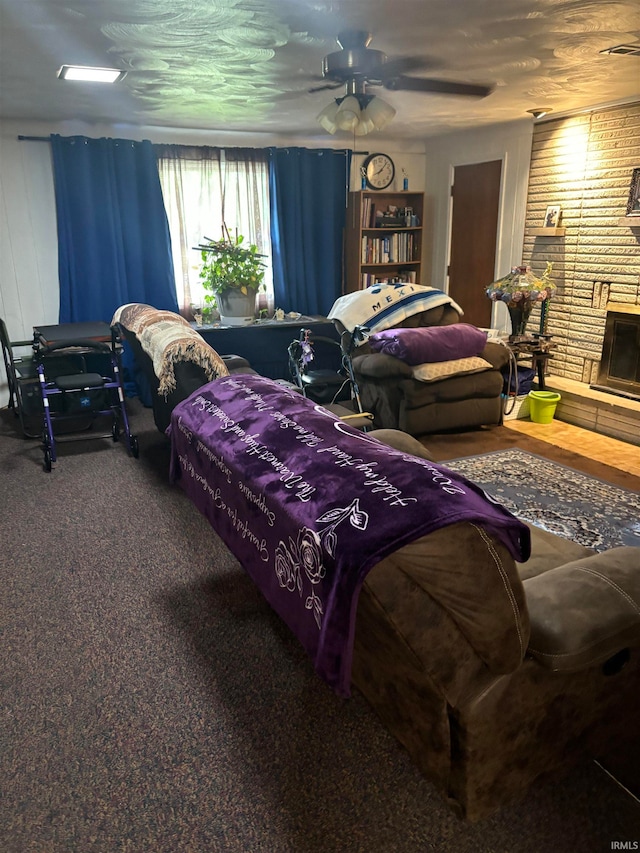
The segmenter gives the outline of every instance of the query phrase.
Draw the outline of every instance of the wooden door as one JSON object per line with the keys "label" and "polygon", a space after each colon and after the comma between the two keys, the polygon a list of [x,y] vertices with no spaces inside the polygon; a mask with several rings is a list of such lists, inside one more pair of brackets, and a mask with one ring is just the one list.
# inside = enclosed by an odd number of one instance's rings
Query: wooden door
{"label": "wooden door", "polygon": [[483,328],[490,327],[492,303],[485,293],[485,289],[494,279],[500,191],[502,161],[487,162],[455,167],[454,175],[450,256],[449,269],[449,294],[464,310],[464,321]]}

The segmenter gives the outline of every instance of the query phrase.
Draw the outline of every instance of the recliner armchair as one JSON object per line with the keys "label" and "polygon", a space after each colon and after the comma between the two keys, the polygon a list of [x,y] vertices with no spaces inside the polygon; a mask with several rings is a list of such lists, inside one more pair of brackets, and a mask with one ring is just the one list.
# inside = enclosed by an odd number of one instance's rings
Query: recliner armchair
{"label": "recliner armchair", "polygon": [[[373,351],[367,342],[356,350],[352,359],[354,373],[360,393],[363,407],[374,415],[374,428],[400,429],[415,436],[502,423],[503,407],[502,393],[504,378],[501,370],[508,365],[510,354],[504,345],[488,341],[481,355],[492,367],[469,374],[459,373],[433,381],[425,382],[414,378],[412,366],[393,356]],[[393,328],[416,328],[448,325],[460,322],[460,313],[451,305],[440,305],[431,309],[419,312],[397,323]]]}

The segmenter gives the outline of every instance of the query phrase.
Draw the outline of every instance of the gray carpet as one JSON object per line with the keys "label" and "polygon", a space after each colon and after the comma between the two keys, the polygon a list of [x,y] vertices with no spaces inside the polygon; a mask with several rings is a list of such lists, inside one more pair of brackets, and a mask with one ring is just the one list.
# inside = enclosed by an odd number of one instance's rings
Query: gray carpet
{"label": "gray carpet", "polygon": [[640,838],[640,806],[617,787],[594,763],[584,762],[563,779],[535,787],[523,801],[476,825],[463,823],[449,811],[432,785],[416,770],[358,693],[349,700],[339,700],[313,672],[303,651],[183,493],[167,485],[167,444],[154,428],[149,411],[131,401],[132,420],[140,442],[140,460],[129,459],[123,446],[107,440],[60,445],[58,467],[45,474],[39,444],[19,438],[10,412],[0,416],[2,634],[3,638],[0,848],[4,853],[236,853],[414,853],[418,851],[555,853],[560,850],[606,851],[613,841]]}

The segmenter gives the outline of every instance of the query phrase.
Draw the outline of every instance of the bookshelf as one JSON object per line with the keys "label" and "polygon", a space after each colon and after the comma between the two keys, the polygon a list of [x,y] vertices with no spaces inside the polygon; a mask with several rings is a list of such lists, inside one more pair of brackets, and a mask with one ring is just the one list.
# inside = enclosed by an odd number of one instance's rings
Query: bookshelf
{"label": "bookshelf", "polygon": [[[345,230],[345,262],[343,292],[350,293],[378,282],[399,280],[421,283],[423,242],[424,192],[398,191],[394,192],[362,190],[350,193]],[[388,215],[395,210],[396,216]]]}

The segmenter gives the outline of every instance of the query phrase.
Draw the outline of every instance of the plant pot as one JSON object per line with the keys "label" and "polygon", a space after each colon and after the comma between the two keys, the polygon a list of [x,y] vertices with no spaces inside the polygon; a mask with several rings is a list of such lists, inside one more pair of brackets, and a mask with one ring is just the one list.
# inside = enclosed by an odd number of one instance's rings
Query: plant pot
{"label": "plant pot", "polygon": [[220,314],[220,321],[222,325],[240,326],[250,324],[254,322],[256,313],[256,293],[243,294],[240,292],[228,292],[217,297],[217,301]]}

